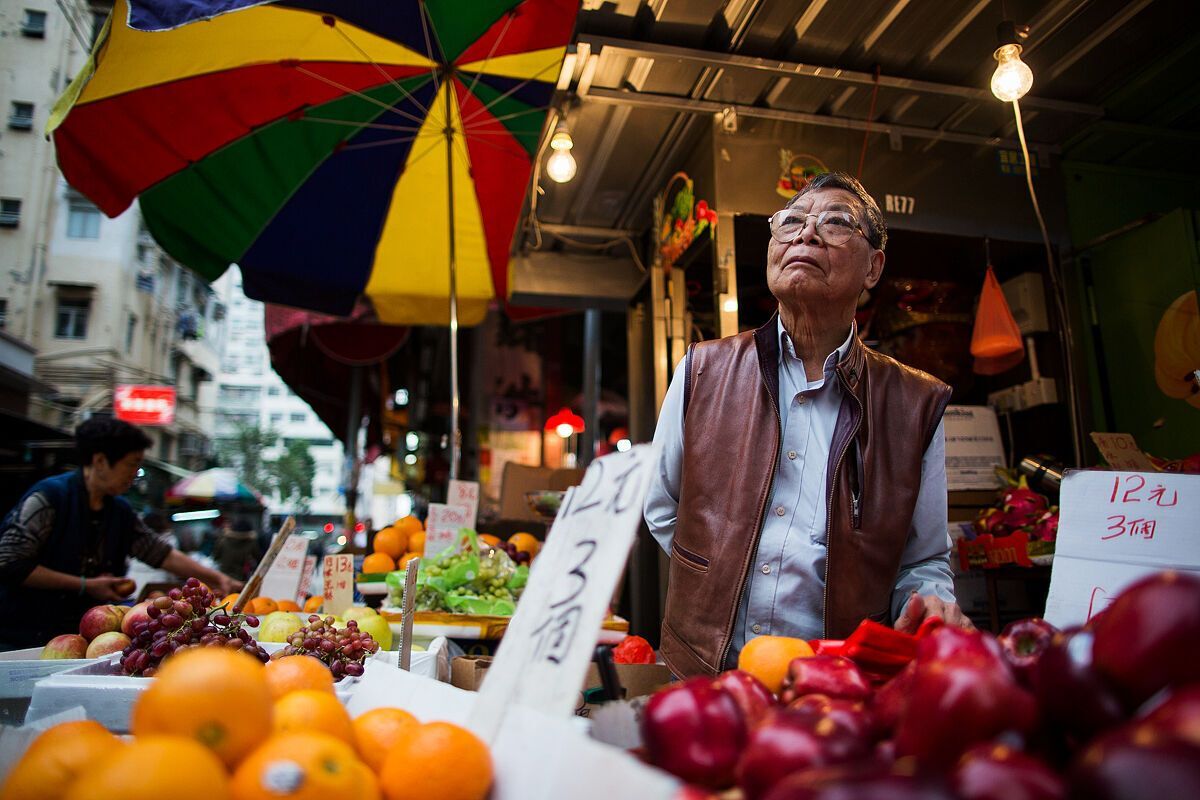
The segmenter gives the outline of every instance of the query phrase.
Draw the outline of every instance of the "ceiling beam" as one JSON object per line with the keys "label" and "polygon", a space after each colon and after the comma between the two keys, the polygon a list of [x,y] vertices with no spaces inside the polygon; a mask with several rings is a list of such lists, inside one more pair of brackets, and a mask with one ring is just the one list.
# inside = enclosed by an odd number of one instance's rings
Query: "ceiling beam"
{"label": "ceiling beam", "polygon": [[1085,38],[1046,70],[1046,80],[1052,81],[1072,66],[1150,4],[1153,0],[1134,0],[1130,2],[1115,15]]}
{"label": "ceiling beam", "polygon": [[[601,89],[593,89],[589,97],[591,101],[678,112],[697,115],[715,115],[730,108],[740,116],[862,131],[868,131],[885,135],[896,134],[907,137],[959,143],[980,146],[1019,148],[1018,141],[911,126],[897,125],[879,121],[875,122],[753,106],[737,105],[682,97]],[[1032,142],[1029,147],[1045,153],[1059,153],[1057,145]]]}
{"label": "ceiling beam", "polygon": [[962,32],[993,0],[977,0],[975,5],[965,10],[960,16],[924,53],[919,56],[919,64],[926,65],[932,63]]}
{"label": "ceiling beam", "polygon": [[1032,53],[1049,40],[1090,2],[1090,0],[1054,0],[1027,22],[1032,40],[1023,44],[1023,54],[1027,56]]}
{"label": "ceiling beam", "polygon": [[[620,55],[700,62],[710,66],[751,70],[792,77],[801,77],[872,86],[877,82],[875,74],[824,66],[751,57],[728,53],[693,49],[640,41],[619,39],[582,34],[578,41],[589,43],[593,50],[611,50]],[[997,102],[989,90],[892,76],[881,75],[878,79],[880,87],[912,92],[952,96],[967,100],[992,103]],[[1021,100],[1022,106],[1102,118],[1104,113],[1101,107],[1083,103],[1031,97],[1027,96]]]}
{"label": "ceiling beam", "polygon": [[867,35],[862,41],[861,46],[863,52],[869,51],[888,29],[907,6],[911,0],[894,0],[889,10],[880,21]]}

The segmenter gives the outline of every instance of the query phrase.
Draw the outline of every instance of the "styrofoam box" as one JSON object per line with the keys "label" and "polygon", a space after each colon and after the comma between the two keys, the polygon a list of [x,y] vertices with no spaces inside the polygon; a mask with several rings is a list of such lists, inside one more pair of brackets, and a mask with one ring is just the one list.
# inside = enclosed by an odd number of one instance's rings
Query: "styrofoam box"
{"label": "styrofoam box", "polygon": [[42,649],[37,647],[0,653],[0,698],[30,698],[36,681],[63,671],[91,664],[96,659],[57,659],[39,660]]}
{"label": "styrofoam box", "polygon": [[[34,687],[31,701],[25,720],[31,722],[76,706],[83,706],[88,719],[96,720],[115,733],[129,733],[131,708],[138,697],[149,685],[152,679],[125,676],[118,674],[119,653],[110,658],[91,661],[82,666],[55,674],[38,681]],[[413,652],[409,671],[424,678],[448,680],[449,667],[445,639],[433,641],[427,652]],[[398,671],[398,654],[395,650],[376,654],[368,664],[368,672],[390,667]],[[335,685],[335,690],[343,703],[347,703],[352,696],[360,679],[348,678]],[[283,645],[265,642],[262,647],[270,653],[280,649]],[[214,676],[214,681],[219,681],[221,676]]]}

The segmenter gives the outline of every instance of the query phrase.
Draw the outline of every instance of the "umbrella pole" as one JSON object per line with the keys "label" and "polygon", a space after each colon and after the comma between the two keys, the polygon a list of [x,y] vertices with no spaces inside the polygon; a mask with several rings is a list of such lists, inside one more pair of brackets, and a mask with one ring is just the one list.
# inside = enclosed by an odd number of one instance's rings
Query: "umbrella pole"
{"label": "umbrella pole", "polygon": [[451,76],[446,74],[446,122],[445,131],[447,151],[447,164],[449,227],[449,333],[451,390],[450,479],[454,480],[459,478],[460,445],[459,418],[460,403],[458,373],[458,330],[456,270],[455,215],[453,169],[453,151],[452,100],[453,88],[450,82]]}

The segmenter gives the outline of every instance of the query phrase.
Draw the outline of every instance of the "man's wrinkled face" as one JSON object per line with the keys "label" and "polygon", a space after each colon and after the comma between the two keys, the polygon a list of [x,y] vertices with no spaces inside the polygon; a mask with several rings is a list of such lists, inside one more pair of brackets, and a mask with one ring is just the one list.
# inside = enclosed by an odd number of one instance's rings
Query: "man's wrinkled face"
{"label": "man's wrinkled face", "polygon": [[839,189],[820,189],[801,196],[790,206],[791,214],[799,218],[810,215],[796,240],[786,245],[772,237],[768,247],[767,281],[771,293],[783,303],[812,307],[816,304],[827,304],[835,308],[852,307],[863,290],[872,288],[878,283],[884,264],[884,252],[873,248],[859,229],[843,243],[835,245],[824,241],[817,231],[817,218],[825,211],[849,213],[858,225],[865,219],[865,209],[855,194]]}

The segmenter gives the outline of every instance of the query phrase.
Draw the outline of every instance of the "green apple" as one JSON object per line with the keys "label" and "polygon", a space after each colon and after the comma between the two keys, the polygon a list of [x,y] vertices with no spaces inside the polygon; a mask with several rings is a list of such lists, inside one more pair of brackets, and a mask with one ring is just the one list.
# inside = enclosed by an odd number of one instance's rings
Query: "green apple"
{"label": "green apple", "polygon": [[359,618],[357,622],[359,630],[370,634],[383,651],[391,649],[393,642],[393,635],[388,621],[376,613],[369,616]]}
{"label": "green apple", "polygon": [[285,643],[297,631],[306,626],[295,613],[283,611],[268,613],[261,621],[258,638],[259,642],[278,643]]}

